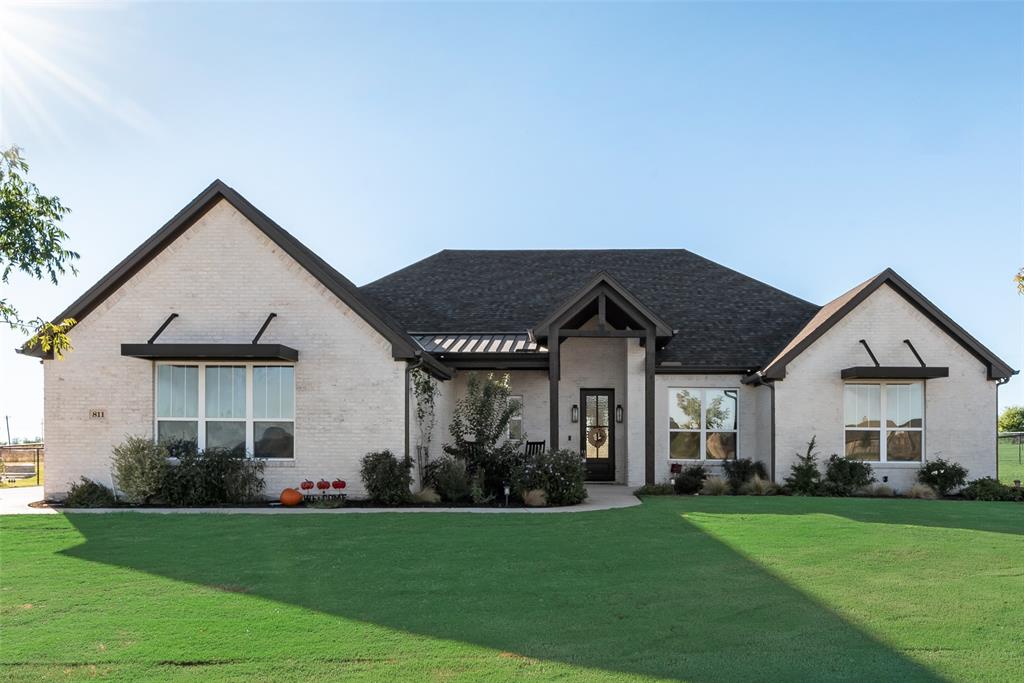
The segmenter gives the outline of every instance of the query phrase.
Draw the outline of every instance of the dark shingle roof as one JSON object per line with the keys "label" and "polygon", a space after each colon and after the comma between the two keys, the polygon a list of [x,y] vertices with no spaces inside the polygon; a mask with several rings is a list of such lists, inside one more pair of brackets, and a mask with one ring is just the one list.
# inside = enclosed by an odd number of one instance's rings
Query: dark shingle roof
{"label": "dark shingle roof", "polygon": [[530,328],[597,273],[605,270],[678,331],[658,357],[658,362],[678,362],[685,366],[760,368],[784,347],[820,307],[685,250],[543,250],[493,251],[445,250],[362,287],[360,291],[386,310],[410,332],[522,332]]}

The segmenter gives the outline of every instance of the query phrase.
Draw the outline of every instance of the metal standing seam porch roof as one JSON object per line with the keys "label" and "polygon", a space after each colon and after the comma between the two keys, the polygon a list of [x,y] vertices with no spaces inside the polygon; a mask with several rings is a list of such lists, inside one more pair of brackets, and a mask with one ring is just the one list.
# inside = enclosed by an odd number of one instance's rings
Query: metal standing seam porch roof
{"label": "metal standing seam porch roof", "polygon": [[526,333],[442,333],[432,334],[412,333],[412,337],[426,352],[434,354],[457,353],[546,353],[547,349],[530,340]]}

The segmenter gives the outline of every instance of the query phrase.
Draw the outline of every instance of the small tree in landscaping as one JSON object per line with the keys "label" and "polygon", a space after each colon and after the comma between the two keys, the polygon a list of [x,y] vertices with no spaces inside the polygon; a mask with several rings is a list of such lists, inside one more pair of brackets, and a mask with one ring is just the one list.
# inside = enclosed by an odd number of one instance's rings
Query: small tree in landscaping
{"label": "small tree in landscaping", "polygon": [[792,494],[797,495],[811,496],[816,495],[820,492],[821,484],[821,474],[817,462],[816,435],[807,443],[807,449],[804,455],[796,454],[797,462],[792,465],[790,475],[785,478],[785,486]]}
{"label": "small tree in landscaping", "polygon": [[504,484],[510,481],[511,470],[520,459],[522,439],[506,439],[509,422],[520,408],[518,402],[510,399],[509,378],[507,374],[499,377],[489,374],[484,378],[473,372],[468,379],[466,394],[456,405],[449,428],[452,441],[444,446],[445,452],[463,460],[472,476],[476,476],[477,470],[483,469],[485,480],[484,485],[488,492],[496,495],[500,493]]}

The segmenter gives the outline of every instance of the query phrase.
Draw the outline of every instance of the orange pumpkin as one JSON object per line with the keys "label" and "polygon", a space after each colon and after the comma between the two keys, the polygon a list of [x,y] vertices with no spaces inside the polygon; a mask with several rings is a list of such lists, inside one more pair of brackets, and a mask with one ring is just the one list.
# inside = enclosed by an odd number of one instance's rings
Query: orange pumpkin
{"label": "orange pumpkin", "polygon": [[280,501],[282,505],[289,507],[298,506],[303,500],[303,495],[298,491],[292,488],[285,488],[280,495]]}

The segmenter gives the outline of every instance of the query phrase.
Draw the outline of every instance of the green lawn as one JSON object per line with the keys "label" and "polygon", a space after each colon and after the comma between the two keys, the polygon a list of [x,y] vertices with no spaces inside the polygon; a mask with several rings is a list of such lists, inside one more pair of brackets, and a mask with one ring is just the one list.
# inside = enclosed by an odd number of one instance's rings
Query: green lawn
{"label": "green lawn", "polygon": [[1024,663],[1020,637],[1024,602],[1024,505],[912,500],[676,497],[648,499],[641,508],[578,514],[160,515],[132,513],[0,518],[0,663],[6,680],[64,680],[97,676],[121,680],[403,680],[416,681],[539,680],[580,681],[641,680],[1018,680]]}
{"label": "green lawn", "polygon": [[1014,480],[1024,480],[1024,455],[1022,455],[1022,447],[1014,443],[1010,443],[1008,439],[1001,439],[999,442],[999,477],[1002,482],[1012,485]]}

